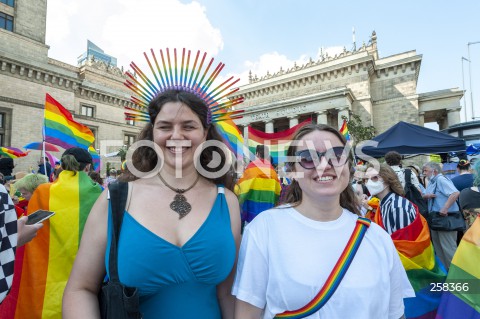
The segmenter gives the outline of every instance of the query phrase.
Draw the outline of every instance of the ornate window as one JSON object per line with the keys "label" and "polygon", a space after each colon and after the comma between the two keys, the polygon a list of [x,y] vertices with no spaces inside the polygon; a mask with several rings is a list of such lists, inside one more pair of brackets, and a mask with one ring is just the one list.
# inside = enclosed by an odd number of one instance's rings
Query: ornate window
{"label": "ornate window", "polygon": [[0,28],[8,30],[13,32],[13,16],[11,16],[2,12],[0,12]]}
{"label": "ornate window", "polygon": [[95,107],[93,106],[85,105],[81,105],[80,114],[84,116],[90,117],[94,117],[95,115]]}
{"label": "ornate window", "polygon": [[128,146],[127,147],[127,148],[131,146],[135,141],[136,140],[136,136],[131,134],[125,134],[124,137],[124,145]]}

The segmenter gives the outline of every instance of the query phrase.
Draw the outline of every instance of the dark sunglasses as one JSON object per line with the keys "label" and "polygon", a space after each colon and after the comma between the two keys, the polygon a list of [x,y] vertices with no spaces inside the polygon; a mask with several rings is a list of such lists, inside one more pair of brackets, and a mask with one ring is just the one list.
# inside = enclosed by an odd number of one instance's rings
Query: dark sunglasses
{"label": "dark sunglasses", "polygon": [[306,169],[312,169],[320,165],[321,158],[325,157],[329,165],[336,166],[342,166],[347,162],[348,158],[348,154],[344,153],[345,149],[344,147],[334,147],[324,152],[320,152],[313,150],[309,150],[309,149],[297,151],[295,155],[300,166]]}

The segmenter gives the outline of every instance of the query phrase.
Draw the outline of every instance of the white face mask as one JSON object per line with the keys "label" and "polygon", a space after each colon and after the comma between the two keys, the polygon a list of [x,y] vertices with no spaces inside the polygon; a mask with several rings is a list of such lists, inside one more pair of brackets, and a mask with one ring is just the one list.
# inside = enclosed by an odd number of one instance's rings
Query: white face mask
{"label": "white face mask", "polygon": [[383,181],[379,180],[376,182],[374,182],[370,179],[369,179],[366,184],[366,186],[371,196],[376,195],[383,191],[386,188]]}

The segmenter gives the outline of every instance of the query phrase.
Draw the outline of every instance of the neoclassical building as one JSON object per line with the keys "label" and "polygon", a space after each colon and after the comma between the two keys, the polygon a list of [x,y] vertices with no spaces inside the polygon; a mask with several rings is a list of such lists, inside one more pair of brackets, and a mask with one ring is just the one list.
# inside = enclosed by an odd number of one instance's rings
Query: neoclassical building
{"label": "neoclassical building", "polygon": [[[124,106],[131,106],[129,90],[123,85],[125,78],[124,71],[115,66],[94,58],[85,58],[79,66],[70,65],[48,57],[49,46],[45,42],[47,0],[0,0],[0,145],[20,148],[30,142],[42,140],[42,131],[45,95],[49,94],[71,112],[77,121],[90,127],[96,137],[95,148],[106,154],[117,150],[123,145],[129,145],[133,143],[140,129],[135,123],[124,121]],[[32,151],[27,157],[15,160],[16,166],[15,171],[28,171],[30,167],[37,168],[37,162],[41,155],[39,151]],[[112,162],[119,169],[119,158],[101,159]],[[61,152],[53,154],[59,158]]]}
{"label": "neoclassical building", "polygon": [[342,124],[342,116],[349,117],[352,113],[360,116],[364,124],[374,126],[378,135],[399,121],[403,121],[423,126],[426,122],[437,122],[441,130],[460,122],[460,100],[463,95],[463,91],[455,88],[417,94],[417,84],[422,57],[414,51],[410,51],[386,57],[378,57],[376,33],[374,31],[368,44],[363,44],[358,50],[350,51],[345,50],[340,54],[332,57],[325,54],[317,60],[310,59],[308,63],[300,66],[296,64],[285,70],[281,69],[276,72],[259,77],[250,73],[248,84],[241,87],[237,95],[244,96],[245,102],[241,105],[245,109],[244,118],[235,121],[244,131],[248,125],[269,133],[281,131],[293,126],[306,119],[310,118],[314,121],[338,127]]}
{"label": "neoclassical building", "polygon": [[[342,116],[359,115],[365,124],[374,125],[377,133],[381,133],[400,120],[421,125],[427,122],[438,122],[441,130],[460,122],[460,102],[463,92],[458,89],[448,89],[425,93],[417,93],[417,84],[422,57],[413,50],[387,57],[378,57],[376,35],[373,31],[370,42],[353,51],[346,51],[333,57],[324,55],[303,65],[294,65],[290,68],[261,76],[250,75],[248,84],[241,87],[238,93],[244,97],[245,116],[235,122],[244,129],[247,125],[268,132],[282,131],[308,118],[338,127]],[[83,55],[79,65],[73,66],[48,57],[49,46],[45,42],[47,0],[0,0],[0,146],[11,146],[20,148],[30,142],[42,140],[43,111],[46,93],[50,94],[71,112],[76,120],[90,127],[96,136],[95,148],[99,149],[102,155],[116,151],[123,145],[131,145],[142,126],[124,120],[124,106],[133,106],[129,99],[130,93],[123,83],[125,79],[124,71],[111,63]],[[16,171],[23,171],[35,168],[41,152],[33,151],[31,155],[16,161]],[[104,51],[93,45],[91,49],[101,55]],[[114,158],[107,161],[118,162],[119,158]]]}

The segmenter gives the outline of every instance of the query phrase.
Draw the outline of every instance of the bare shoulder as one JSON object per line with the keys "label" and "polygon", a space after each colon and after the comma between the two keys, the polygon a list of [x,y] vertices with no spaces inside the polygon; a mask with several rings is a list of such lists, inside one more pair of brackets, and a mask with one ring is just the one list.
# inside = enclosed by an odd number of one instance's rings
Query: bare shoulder
{"label": "bare shoulder", "polygon": [[234,204],[238,205],[238,197],[230,190],[225,188],[225,196],[229,204]]}

